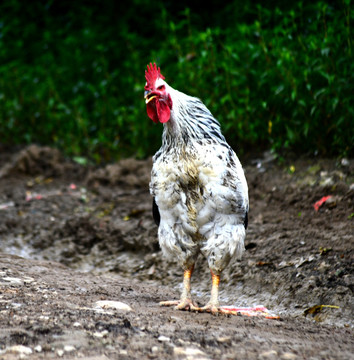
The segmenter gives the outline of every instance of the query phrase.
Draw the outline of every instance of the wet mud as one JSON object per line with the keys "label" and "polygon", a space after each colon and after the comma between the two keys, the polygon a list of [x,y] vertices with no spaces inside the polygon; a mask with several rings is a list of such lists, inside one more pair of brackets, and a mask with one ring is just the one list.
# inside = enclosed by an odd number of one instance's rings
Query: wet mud
{"label": "wet mud", "polygon": [[[280,320],[241,316],[214,316],[158,307],[158,301],[177,299],[181,290],[182,270],[174,263],[162,256],[157,239],[157,229],[151,214],[151,198],[148,192],[151,160],[126,159],[106,166],[83,166],[64,158],[60,152],[54,149],[34,145],[21,149],[0,148],[0,359],[37,358],[133,359],[144,358],[173,359],[353,359],[353,327],[354,161],[350,159],[287,159],[280,162],[268,153],[242,160],[249,186],[250,204],[249,225],[246,241],[246,251],[242,259],[232,262],[222,275],[220,297],[222,305],[252,306],[263,305],[280,316]],[[201,306],[208,301],[211,282],[206,260],[199,258],[192,280],[192,295]],[[113,304],[100,307],[98,301],[121,302],[130,306],[130,310],[118,308]]]}

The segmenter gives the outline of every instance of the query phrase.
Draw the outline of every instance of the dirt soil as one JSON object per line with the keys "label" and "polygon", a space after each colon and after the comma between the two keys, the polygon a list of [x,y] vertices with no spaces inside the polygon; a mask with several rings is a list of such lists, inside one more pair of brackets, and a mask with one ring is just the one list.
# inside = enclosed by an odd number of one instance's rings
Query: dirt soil
{"label": "dirt soil", "polygon": [[[22,149],[0,148],[0,359],[180,359],[354,359],[353,310],[354,159],[299,159],[277,160],[269,153],[242,160],[249,186],[250,201],[249,228],[246,240],[246,251],[242,260],[234,261],[222,275],[220,299],[223,305],[253,306],[261,304],[280,316],[280,320],[243,316],[216,316],[159,307],[159,301],[177,299],[181,289],[182,271],[175,263],[163,258],[157,239],[157,229],[151,216],[151,198],[148,192],[151,160],[141,161],[129,159],[105,166],[80,165],[65,158],[55,149],[32,145]],[[210,275],[204,259],[199,259],[192,281],[192,294],[200,305],[207,303],[210,289]],[[313,205],[328,194],[332,196],[316,210]]]}

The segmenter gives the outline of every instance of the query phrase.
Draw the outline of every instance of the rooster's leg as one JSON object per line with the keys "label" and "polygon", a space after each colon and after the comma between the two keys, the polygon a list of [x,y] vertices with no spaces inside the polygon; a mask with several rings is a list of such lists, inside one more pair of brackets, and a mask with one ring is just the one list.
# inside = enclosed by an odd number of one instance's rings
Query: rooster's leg
{"label": "rooster's leg", "polygon": [[184,271],[183,288],[183,289],[180,300],[172,301],[164,301],[160,302],[161,307],[162,306],[175,306],[175,309],[182,310],[199,310],[198,306],[193,303],[191,296],[191,277],[194,269],[194,265],[193,264],[190,268]]}
{"label": "rooster's leg", "polygon": [[[220,275],[215,274],[211,269],[212,283],[211,296],[209,302],[203,307],[198,309],[199,312],[209,312],[213,314],[218,314],[218,313],[222,314],[237,315],[240,311],[240,309],[236,309],[232,307],[220,307],[218,298],[219,292]],[[244,308],[241,312],[245,315],[254,316],[253,312],[259,312],[259,306],[254,308]]]}
{"label": "rooster's leg", "polygon": [[211,296],[209,302],[203,307],[198,310],[201,312],[210,312],[214,314],[221,312],[223,312],[224,311],[220,309],[218,297],[219,295],[219,291],[220,275],[215,274],[212,270],[210,270],[212,279],[212,283]]}

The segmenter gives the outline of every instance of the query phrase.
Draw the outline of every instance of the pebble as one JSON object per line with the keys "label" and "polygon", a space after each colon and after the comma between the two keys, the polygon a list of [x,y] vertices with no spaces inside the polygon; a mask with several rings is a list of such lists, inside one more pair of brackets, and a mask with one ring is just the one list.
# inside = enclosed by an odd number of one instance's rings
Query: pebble
{"label": "pebble", "polygon": [[176,356],[180,356],[193,357],[197,357],[206,356],[206,354],[200,350],[196,348],[186,347],[188,348],[176,347],[174,349],[174,355]]}
{"label": "pebble", "polygon": [[108,335],[109,331],[108,333],[108,330],[105,330],[101,332],[97,332],[93,333],[93,337],[94,336],[98,338],[102,338]]}
{"label": "pebble", "polygon": [[10,283],[10,285],[19,286],[23,285],[23,281],[19,278],[11,277],[5,277],[1,279],[4,281]]}
{"label": "pebble", "polygon": [[42,346],[40,345],[38,345],[34,347],[34,350],[37,352],[42,352]]}
{"label": "pebble", "polygon": [[231,337],[220,337],[216,339],[219,343],[230,343],[231,341]]}
{"label": "pebble", "polygon": [[170,338],[162,335],[158,337],[158,341],[161,342],[169,342],[170,340]]}
{"label": "pebble", "polygon": [[151,348],[151,352],[154,353],[156,353],[160,351],[160,348],[158,346],[154,346]]}
{"label": "pebble", "polygon": [[294,360],[298,358],[298,356],[296,354],[288,352],[286,352],[282,354],[280,358],[282,360]]}
{"label": "pebble", "polygon": [[64,352],[72,352],[76,350],[76,348],[74,346],[70,345],[65,345],[64,348]]}
{"label": "pebble", "polygon": [[32,349],[29,347],[21,345],[15,345],[8,348],[6,348],[6,353],[17,353],[21,356],[28,355],[32,354]]}
{"label": "pebble", "polygon": [[103,301],[98,301],[95,303],[96,307],[96,308],[107,309],[113,309],[128,312],[132,311],[132,308],[128,305],[122,302],[116,301],[105,300]]}
{"label": "pebble", "polygon": [[29,284],[35,281],[33,278],[27,276],[23,278],[23,282],[26,284]]}
{"label": "pebble", "polygon": [[81,323],[77,322],[73,323],[73,326],[76,327],[81,327],[82,326]]}
{"label": "pebble", "polygon": [[279,359],[278,354],[275,350],[269,350],[264,352],[259,355],[259,359],[261,360],[265,359],[264,360],[272,359],[276,360]]}
{"label": "pebble", "polygon": [[61,357],[64,355],[64,350],[60,349],[57,350],[57,354],[60,358]]}

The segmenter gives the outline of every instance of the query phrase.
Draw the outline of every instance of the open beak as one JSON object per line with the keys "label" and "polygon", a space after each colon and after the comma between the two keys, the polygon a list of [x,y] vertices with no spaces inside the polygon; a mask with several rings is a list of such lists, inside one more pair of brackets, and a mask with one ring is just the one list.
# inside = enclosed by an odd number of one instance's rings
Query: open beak
{"label": "open beak", "polygon": [[150,92],[146,91],[144,95],[144,98],[147,105],[152,99],[153,99],[157,97],[157,95],[155,95]]}
{"label": "open beak", "polygon": [[146,101],[145,99],[146,104],[147,104],[153,99],[157,97],[158,96],[154,95],[150,97],[145,97]]}

